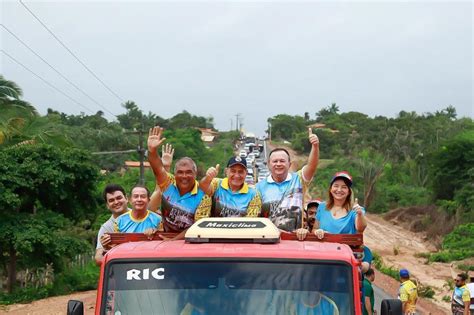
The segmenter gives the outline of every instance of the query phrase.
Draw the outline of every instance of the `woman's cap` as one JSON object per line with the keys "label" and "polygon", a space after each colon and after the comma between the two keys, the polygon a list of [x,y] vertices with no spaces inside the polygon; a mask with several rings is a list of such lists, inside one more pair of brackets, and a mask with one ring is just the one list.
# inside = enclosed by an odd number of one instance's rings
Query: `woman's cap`
{"label": "woman's cap", "polygon": [[334,182],[336,180],[341,178],[342,179],[347,183],[349,187],[351,187],[353,182],[352,181],[352,176],[346,171],[340,171],[335,173],[330,183],[331,186]]}

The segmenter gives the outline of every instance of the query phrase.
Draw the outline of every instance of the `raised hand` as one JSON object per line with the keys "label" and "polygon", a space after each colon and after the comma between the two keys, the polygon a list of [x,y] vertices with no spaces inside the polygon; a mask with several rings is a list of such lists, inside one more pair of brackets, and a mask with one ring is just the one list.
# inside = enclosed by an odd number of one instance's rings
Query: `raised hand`
{"label": "raised hand", "polygon": [[157,149],[166,139],[167,138],[161,138],[163,130],[164,129],[158,126],[154,126],[156,127],[150,128],[149,133],[147,144],[148,144],[148,151],[152,153],[156,153]]}
{"label": "raised hand", "polygon": [[220,166],[218,163],[215,167],[211,167],[207,170],[206,175],[206,177],[210,180],[211,180],[217,177],[219,172]]}
{"label": "raised hand", "polygon": [[163,167],[168,171],[169,171],[171,166],[174,154],[174,149],[171,144],[167,143],[166,144],[162,146],[162,159]]}
{"label": "raised hand", "polygon": [[308,129],[308,136],[309,142],[312,143],[310,144],[314,146],[318,144],[319,144],[319,139],[317,135],[312,132],[312,128],[310,126]]}

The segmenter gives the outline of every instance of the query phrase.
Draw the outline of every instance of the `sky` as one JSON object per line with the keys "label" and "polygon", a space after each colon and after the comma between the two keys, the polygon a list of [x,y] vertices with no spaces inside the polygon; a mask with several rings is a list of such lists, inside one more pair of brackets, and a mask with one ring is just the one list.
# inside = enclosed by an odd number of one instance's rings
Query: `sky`
{"label": "sky", "polygon": [[[396,117],[399,111],[434,112],[450,105],[455,107],[459,117],[474,117],[473,98],[473,2],[447,1],[142,1],[19,1],[1,0],[0,5],[0,47],[0,73],[20,86],[24,93],[23,99],[30,102],[44,115],[49,108],[70,114],[94,114],[101,109],[109,121],[125,111],[121,104],[132,99],[146,114],[150,111],[166,119],[185,110],[195,115],[213,117],[217,130],[235,129],[235,118],[239,113],[245,131],[263,135],[269,117],[279,114],[302,115],[307,111],[313,119],[318,111],[332,103],[337,104],[341,112],[357,111],[373,116]],[[103,82],[105,86],[81,65],[42,25],[27,8]],[[15,35],[88,97],[74,87],[17,40]],[[47,84],[30,72],[34,72],[51,85]]]}

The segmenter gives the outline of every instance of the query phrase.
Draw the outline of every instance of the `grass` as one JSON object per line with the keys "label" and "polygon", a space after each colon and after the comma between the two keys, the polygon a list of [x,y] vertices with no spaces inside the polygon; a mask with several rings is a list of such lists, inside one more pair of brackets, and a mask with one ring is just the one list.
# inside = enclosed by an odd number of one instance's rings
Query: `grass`
{"label": "grass", "polygon": [[384,265],[380,255],[374,252],[373,255],[374,255],[374,259],[373,261],[376,268],[381,272],[397,280],[398,281],[400,281],[399,270],[391,266],[388,266]]}
{"label": "grass", "polygon": [[[374,255],[374,264],[377,270],[378,270],[384,274],[389,276],[397,280],[398,281],[400,281],[399,271],[398,269],[391,266],[387,266],[383,264],[383,262],[381,258],[377,253],[373,253]],[[435,294],[435,291],[429,286],[423,286],[422,284],[418,283],[418,294],[420,297],[429,298],[433,298]]]}
{"label": "grass", "polygon": [[56,275],[54,284],[39,288],[31,287],[18,289],[11,293],[4,293],[0,292],[0,305],[7,305],[19,303],[26,303],[52,296],[67,294],[72,292],[90,290],[97,288],[97,280],[99,277],[100,268],[96,266],[94,260],[82,267],[72,268],[66,270],[60,274]]}
{"label": "grass", "polygon": [[457,268],[466,272],[470,271],[474,271],[474,265],[460,264],[456,266],[458,267]]}

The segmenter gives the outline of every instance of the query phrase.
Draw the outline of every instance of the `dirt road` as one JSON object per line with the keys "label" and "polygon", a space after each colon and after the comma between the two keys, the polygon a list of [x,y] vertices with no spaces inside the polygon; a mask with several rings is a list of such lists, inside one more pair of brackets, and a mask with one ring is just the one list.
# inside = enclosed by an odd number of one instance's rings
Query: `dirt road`
{"label": "dirt road", "polygon": [[16,304],[0,308],[0,314],[23,315],[62,315],[66,314],[67,306],[67,302],[70,300],[79,300],[84,302],[85,314],[90,315],[94,314],[96,290],[90,291],[80,292],[68,295],[53,297],[32,302],[28,304]]}
{"label": "dirt road", "polygon": [[[425,264],[425,258],[414,257],[416,253],[424,253],[436,250],[430,244],[423,239],[423,235],[419,233],[414,233],[385,220],[379,216],[368,214],[368,219],[369,223],[364,235],[364,242],[375,252],[382,256],[385,265],[392,266],[396,269],[405,268],[409,270],[412,277],[424,286],[430,286],[436,293],[434,299],[426,299],[420,303],[421,307],[425,306],[424,310],[421,314],[449,314],[450,304],[441,300],[445,296],[450,296],[451,292],[447,282],[455,276],[456,271],[451,268],[450,264],[440,263]],[[380,286],[387,292],[396,295],[399,285],[396,280],[379,273],[376,276],[376,284]]]}

